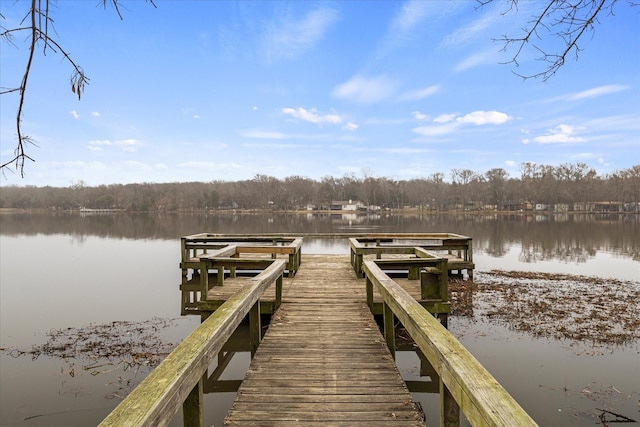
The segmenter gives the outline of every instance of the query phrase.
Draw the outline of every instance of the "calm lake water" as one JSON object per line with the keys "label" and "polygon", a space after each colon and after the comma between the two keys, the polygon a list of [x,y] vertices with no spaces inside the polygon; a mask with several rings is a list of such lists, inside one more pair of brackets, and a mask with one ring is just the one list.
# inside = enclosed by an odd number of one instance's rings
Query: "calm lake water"
{"label": "calm lake water", "polygon": [[[180,317],[179,268],[180,236],[204,232],[226,233],[449,232],[471,236],[474,240],[474,260],[479,273],[494,269],[576,274],[632,281],[640,282],[640,218],[636,216],[398,216],[226,215],[87,215],[75,214],[0,214],[0,347],[6,350],[0,353],[0,426],[97,425],[151,369],[145,366],[109,365],[94,369],[90,359],[21,355],[17,353],[47,343],[50,332],[76,328],[91,328],[124,320],[140,328],[152,328],[163,341],[177,343],[199,324],[198,316]],[[600,424],[593,416],[597,407],[640,420],[640,346],[638,341],[626,346],[576,351],[580,343],[533,337],[493,320],[452,316],[448,327],[541,426],[590,426]],[[206,394],[205,423],[220,425],[235,392]],[[349,253],[346,242],[306,239],[303,253]],[[402,374],[408,380],[420,379],[420,361],[414,352],[399,352],[397,358]],[[242,379],[249,362],[249,353],[237,352],[220,379]],[[437,408],[437,394],[415,393],[428,414],[428,425],[437,425],[437,416],[429,415],[430,408]]]}

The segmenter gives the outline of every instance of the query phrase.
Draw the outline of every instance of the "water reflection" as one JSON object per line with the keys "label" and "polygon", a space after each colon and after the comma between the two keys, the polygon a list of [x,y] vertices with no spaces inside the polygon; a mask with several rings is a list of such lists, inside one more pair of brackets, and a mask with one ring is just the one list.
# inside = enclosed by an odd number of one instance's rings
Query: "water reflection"
{"label": "water reflection", "polygon": [[640,262],[640,216],[611,214],[595,215],[437,215],[422,216],[308,214],[246,214],[191,215],[183,214],[107,214],[82,216],[77,213],[38,214],[3,214],[0,218],[0,233],[7,235],[61,234],[70,236],[74,243],[83,244],[87,235],[115,238],[146,239],[178,239],[182,236],[204,232],[254,234],[278,233],[351,233],[392,232],[453,232],[473,237],[475,253],[484,253],[492,257],[505,257],[516,243],[521,245],[519,259],[523,264],[551,260],[572,263],[585,263],[601,251]]}
{"label": "water reflection", "polygon": [[[640,279],[640,216],[611,215],[605,216],[562,215],[554,217],[512,216],[398,216],[358,217],[356,222],[330,216],[280,215],[151,215],[1,214],[0,225],[0,346],[25,348],[46,341],[46,332],[52,328],[78,327],[117,320],[145,321],[155,316],[179,318],[180,236],[208,231],[218,233],[294,233],[371,232],[455,232],[474,238],[474,261],[479,270],[507,269],[593,275],[631,280]],[[594,425],[594,419],[576,418],[569,410],[577,407],[583,412],[605,403],[588,400],[581,390],[605,390],[611,384],[628,395],[619,412],[631,415],[637,412],[638,390],[638,344],[626,349],[617,348],[606,354],[576,354],[570,341],[534,338],[489,320],[481,322],[473,315],[449,317],[449,328],[474,355],[542,425]],[[119,379],[87,374],[70,377],[66,362],[42,357],[35,361],[0,354],[0,425],[97,425],[118,402],[104,398],[121,384],[106,384]],[[228,348],[223,371],[216,371],[218,361],[209,368],[211,381],[235,381],[242,379],[250,358],[248,351]],[[421,358],[413,351],[398,351],[397,356],[402,373],[410,381],[432,381],[431,375],[422,375]],[[349,253],[345,240],[305,239],[303,253]],[[167,331],[177,343],[196,327],[200,320],[189,316]],[[208,393],[206,408],[231,406],[235,392]],[[206,424],[220,425],[226,409],[206,412]],[[415,393],[425,406],[433,399],[437,408],[437,393]],[[142,371],[135,378],[136,383],[144,376]]]}

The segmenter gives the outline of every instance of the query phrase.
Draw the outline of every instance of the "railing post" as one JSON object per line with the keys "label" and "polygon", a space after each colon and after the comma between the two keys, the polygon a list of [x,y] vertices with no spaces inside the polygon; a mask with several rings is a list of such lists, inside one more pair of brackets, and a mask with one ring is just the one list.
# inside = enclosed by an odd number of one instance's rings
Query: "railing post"
{"label": "railing post", "polygon": [[460,427],[460,407],[440,377],[439,382],[440,408],[440,427]]}
{"label": "railing post", "polygon": [[204,427],[203,388],[203,378],[201,378],[189,394],[183,403],[183,427]]}
{"label": "railing post", "polygon": [[201,294],[200,301],[206,301],[208,293],[209,287],[208,261],[200,261],[200,276],[201,290]]}
{"label": "railing post", "polygon": [[278,309],[280,307],[282,300],[283,275],[280,275],[277,280],[276,278],[275,299],[275,304],[274,311]]}
{"label": "railing post", "polygon": [[217,269],[217,286],[223,286],[224,282],[224,274],[225,270],[224,265],[219,265]]}
{"label": "railing post", "polygon": [[392,356],[395,360],[395,316],[390,306],[385,302],[383,302],[383,312],[384,334],[387,345]]}
{"label": "railing post", "polygon": [[288,277],[294,277],[296,270],[296,263],[295,259],[296,259],[295,253],[292,253],[288,255],[289,261],[289,266],[288,264],[289,269],[288,273]]}
{"label": "railing post", "polygon": [[260,307],[260,301],[258,300],[252,307],[249,312],[250,330],[250,339],[251,357],[253,358],[256,352],[261,339],[261,330]]}
{"label": "railing post", "polygon": [[366,297],[367,303],[371,311],[373,312],[373,284],[369,278],[370,277],[366,276]]}

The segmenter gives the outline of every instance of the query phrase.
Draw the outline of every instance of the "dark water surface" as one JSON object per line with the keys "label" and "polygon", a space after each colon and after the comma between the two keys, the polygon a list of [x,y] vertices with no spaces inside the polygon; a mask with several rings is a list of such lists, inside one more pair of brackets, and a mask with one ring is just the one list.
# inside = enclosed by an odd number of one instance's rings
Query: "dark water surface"
{"label": "dark water surface", "polygon": [[[495,269],[577,274],[640,282],[640,218],[636,216],[410,216],[219,215],[157,215],[0,214],[0,347],[6,350],[0,353],[0,426],[97,425],[150,370],[146,365],[128,366],[112,360],[112,364],[93,369],[91,359],[17,355],[47,342],[50,331],[92,327],[124,320],[143,329],[154,318],[162,318],[151,325],[164,341],[177,343],[199,324],[199,317],[180,317],[179,271],[180,236],[203,232],[227,233],[448,232],[463,234],[474,238],[474,261],[479,272]],[[533,336],[517,332],[500,322],[485,319],[452,316],[448,327],[541,425],[584,426],[602,424],[594,415],[600,407],[640,421],[640,347],[637,341],[623,347],[602,347],[591,349],[583,343]],[[220,425],[235,392],[206,394],[205,423]],[[306,239],[303,253],[348,253],[346,242]],[[420,361],[414,352],[398,352],[398,363],[405,379],[420,379]],[[237,353],[220,379],[241,379],[249,362],[248,353]],[[428,425],[437,425],[437,416],[429,415],[429,408],[437,408],[437,394],[415,393],[428,414]]]}

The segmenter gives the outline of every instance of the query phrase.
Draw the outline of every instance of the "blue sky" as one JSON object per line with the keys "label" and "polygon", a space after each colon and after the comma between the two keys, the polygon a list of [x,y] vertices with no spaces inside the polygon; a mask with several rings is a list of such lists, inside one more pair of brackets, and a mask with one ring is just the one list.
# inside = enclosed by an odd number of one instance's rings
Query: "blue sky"
{"label": "blue sky", "polygon": [[[579,60],[573,56],[547,83],[534,78],[524,81],[512,72],[527,74],[545,70],[534,49],[524,49],[517,69],[509,62],[514,51],[501,52],[503,45],[493,40],[504,35],[517,36],[543,2],[520,2],[518,11],[504,14],[508,3],[498,0],[481,8],[475,1],[353,1],[335,2],[289,1],[156,1],[157,8],[138,0],[121,0],[122,21],[112,8],[102,9],[96,1],[57,1],[51,10],[57,39],[91,79],[80,102],[70,91],[71,67],[55,52],[35,56],[23,119],[24,131],[38,142],[28,152],[37,162],[26,162],[26,178],[6,170],[1,185],[68,186],[82,181],[87,185],[140,182],[173,182],[252,179],[258,173],[282,178],[298,175],[315,179],[346,174],[404,179],[420,178],[461,167],[483,173],[492,168],[503,168],[512,176],[519,176],[522,162],[554,165],[583,162],[603,174],[640,164],[640,9],[618,1],[614,15],[602,14],[599,25],[580,42]],[[1,43],[0,86],[18,86],[27,58],[26,36],[18,35],[13,46]],[[16,95],[0,96],[0,148],[3,163],[15,148]],[[16,27],[26,12],[27,1],[0,0],[4,28]],[[545,39],[541,43],[560,49],[558,39]]]}

